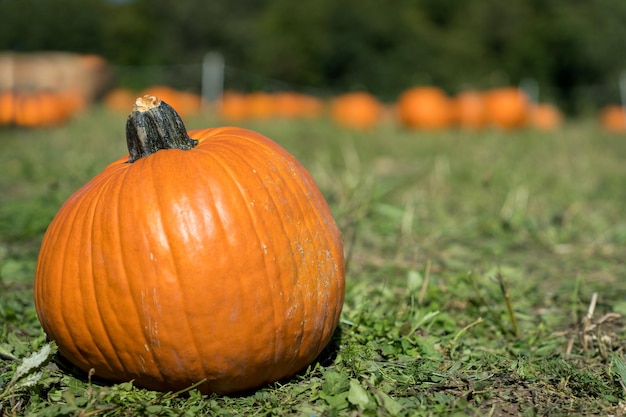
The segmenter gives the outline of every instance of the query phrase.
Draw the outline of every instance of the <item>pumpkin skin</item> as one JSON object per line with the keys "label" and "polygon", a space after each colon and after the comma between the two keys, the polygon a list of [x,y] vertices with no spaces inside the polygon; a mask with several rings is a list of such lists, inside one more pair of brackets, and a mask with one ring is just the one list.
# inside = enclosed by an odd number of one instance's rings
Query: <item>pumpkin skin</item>
{"label": "pumpkin skin", "polygon": [[34,291],[37,314],[47,335],[56,342],[60,353],[84,372],[94,369],[94,375],[113,381],[135,381],[135,385],[161,391],[179,390],[205,379],[198,389],[204,393],[231,393],[255,388],[293,375],[311,363],[328,343],[336,327],[344,299],[345,269],[341,236],[327,204],[308,172],[294,157],[270,139],[247,129],[227,127],[189,131],[198,142],[190,150],[166,149],[138,156],[131,149],[131,164],[127,156],[113,162],[66,201],[52,221],[43,239],[37,266]]}

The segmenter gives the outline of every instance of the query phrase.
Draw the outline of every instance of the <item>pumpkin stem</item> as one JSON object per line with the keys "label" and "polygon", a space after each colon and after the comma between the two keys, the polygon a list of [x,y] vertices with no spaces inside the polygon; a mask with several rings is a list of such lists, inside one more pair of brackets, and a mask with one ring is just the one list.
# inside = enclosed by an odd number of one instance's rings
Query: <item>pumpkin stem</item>
{"label": "pumpkin stem", "polygon": [[180,115],[169,105],[155,96],[147,95],[136,99],[134,107],[127,120],[126,129],[127,144],[130,156],[128,164],[163,149],[177,149],[188,150],[194,148],[199,141],[190,138]]}

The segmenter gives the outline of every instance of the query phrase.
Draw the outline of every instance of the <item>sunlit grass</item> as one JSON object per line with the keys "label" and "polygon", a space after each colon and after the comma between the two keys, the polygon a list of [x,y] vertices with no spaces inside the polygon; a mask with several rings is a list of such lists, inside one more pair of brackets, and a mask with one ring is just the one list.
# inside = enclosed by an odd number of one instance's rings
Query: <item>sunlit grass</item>
{"label": "sunlit grass", "polygon": [[[344,236],[348,265],[346,302],[336,338],[319,362],[293,379],[236,397],[160,394],[135,388],[130,384],[100,385],[73,374],[56,358],[35,368],[44,374],[31,386],[10,385],[17,365],[45,344],[32,304],[32,282],[38,246],[46,226],[64,199],[111,161],[125,153],[124,118],[96,108],[65,126],[39,131],[8,129],[0,131],[0,353],[4,359],[0,366],[0,415],[86,415],[95,411],[105,415],[396,415],[422,415],[583,414],[615,414],[623,408],[626,295],[626,138],[601,132],[592,122],[572,122],[553,134],[528,130],[512,132],[482,131],[407,132],[391,122],[361,133],[335,127],[328,121],[251,121],[244,125],[273,138],[294,154],[311,172],[328,200]],[[215,126],[217,120],[197,117],[188,121],[188,128]]]}

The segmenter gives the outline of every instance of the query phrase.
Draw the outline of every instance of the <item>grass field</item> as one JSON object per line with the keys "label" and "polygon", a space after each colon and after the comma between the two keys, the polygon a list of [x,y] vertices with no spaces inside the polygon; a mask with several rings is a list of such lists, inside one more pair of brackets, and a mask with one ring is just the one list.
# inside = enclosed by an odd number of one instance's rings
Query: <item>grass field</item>
{"label": "grass field", "polygon": [[[45,130],[0,129],[0,416],[94,416],[300,415],[304,416],[363,415],[622,415],[626,413],[626,328],[626,137],[604,133],[591,121],[570,122],[560,132],[548,133],[526,130],[511,132],[408,132],[391,123],[363,133],[340,129],[325,121],[279,122],[251,122],[245,125],[270,137],[291,151],[310,170],[329,202],[344,237],[347,261],[347,294],[340,325],[332,343],[317,362],[292,379],[236,396],[203,396],[193,390],[183,393],[158,393],[137,388],[128,383],[109,386],[72,372],[47,344],[33,308],[32,285],[38,249],[44,230],[63,200],[111,161],[125,153],[124,118],[96,108],[62,127]],[[216,121],[191,119],[188,128],[208,127]]]}

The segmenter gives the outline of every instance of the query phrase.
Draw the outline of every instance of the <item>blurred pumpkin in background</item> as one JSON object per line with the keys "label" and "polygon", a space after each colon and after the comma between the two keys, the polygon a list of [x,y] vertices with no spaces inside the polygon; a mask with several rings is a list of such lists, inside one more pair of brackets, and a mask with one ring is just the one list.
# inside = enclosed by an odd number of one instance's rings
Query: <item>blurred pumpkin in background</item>
{"label": "blurred pumpkin in background", "polygon": [[287,91],[282,91],[274,93],[274,112],[276,116],[284,118],[294,118],[299,116],[302,112],[302,108],[303,104],[300,95],[296,93]]}
{"label": "blurred pumpkin in background", "polygon": [[532,105],[529,112],[529,123],[533,128],[544,131],[554,131],[562,126],[564,119],[562,112],[555,105],[548,103],[537,103],[539,104]]}
{"label": "blurred pumpkin in background", "polygon": [[166,85],[155,85],[147,88],[140,92],[139,96],[150,95],[160,97],[172,107],[182,116],[189,116],[197,114],[200,110],[201,101],[199,96],[191,93],[182,91]]}
{"label": "blurred pumpkin in background", "polygon": [[485,127],[486,123],[486,117],[485,106],[483,100],[482,93],[476,90],[466,90],[457,94],[452,100],[453,123],[455,124],[463,129],[475,130]]}
{"label": "blurred pumpkin in background", "polygon": [[529,118],[531,104],[525,92],[519,88],[515,87],[502,87],[487,91],[484,95],[484,100],[488,122],[494,127],[507,130],[520,128],[527,125]]}
{"label": "blurred pumpkin in background", "polygon": [[626,108],[622,106],[614,104],[604,106],[604,107],[600,109],[599,116],[599,120],[602,128],[610,132],[619,133],[626,132]]}
{"label": "blurred pumpkin in background", "polygon": [[323,109],[323,104],[321,100],[315,97],[300,93],[288,91],[280,91],[273,94],[274,106],[274,115],[281,118],[307,118],[319,116]]}
{"label": "blurred pumpkin in background", "polygon": [[452,106],[449,98],[443,90],[434,86],[421,86],[419,87],[413,87],[403,92],[399,97],[397,103],[397,111],[400,122],[405,126],[410,128],[430,130],[437,130],[447,128],[453,119]]}
{"label": "blurred pumpkin in background", "polygon": [[335,97],[331,100],[330,107],[330,114],[333,121],[340,126],[362,130],[369,129],[375,126],[380,120],[383,110],[382,105],[376,97],[369,92],[359,91],[342,94]]}
{"label": "blurred pumpkin in background", "polygon": [[120,112],[127,114],[133,107],[135,100],[138,94],[127,88],[119,87],[113,89],[107,93],[104,97],[103,102],[106,108],[111,111],[116,112]]}
{"label": "blurred pumpkin in background", "polygon": [[46,127],[60,124],[68,119],[71,111],[62,95],[53,92],[45,91],[23,91],[15,94],[14,120],[14,124],[18,126],[31,128],[42,127]]}
{"label": "blurred pumpkin in background", "polygon": [[247,116],[252,118],[259,119],[267,119],[273,117],[276,112],[275,101],[273,95],[264,91],[255,91],[246,95]]}
{"label": "blurred pumpkin in background", "polygon": [[241,121],[248,117],[248,110],[246,98],[244,94],[245,93],[230,90],[223,92],[222,96],[217,105],[217,111],[219,116],[223,119],[229,121]]}
{"label": "blurred pumpkin in background", "polygon": [[0,126],[13,124],[16,103],[15,96],[13,91],[0,91]]}

